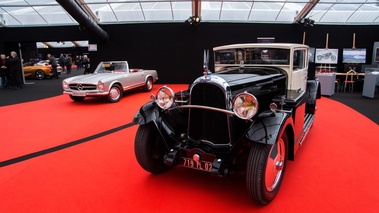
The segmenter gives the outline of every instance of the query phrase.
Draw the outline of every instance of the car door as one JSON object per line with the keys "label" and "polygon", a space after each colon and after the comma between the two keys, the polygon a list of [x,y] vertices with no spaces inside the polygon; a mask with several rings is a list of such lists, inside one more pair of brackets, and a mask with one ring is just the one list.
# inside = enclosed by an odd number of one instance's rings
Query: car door
{"label": "car door", "polygon": [[292,66],[292,73],[290,81],[290,89],[301,92],[299,91],[306,91],[307,79],[308,72],[307,49],[303,48],[301,49],[295,49],[292,55],[293,55],[292,63],[291,68]]}

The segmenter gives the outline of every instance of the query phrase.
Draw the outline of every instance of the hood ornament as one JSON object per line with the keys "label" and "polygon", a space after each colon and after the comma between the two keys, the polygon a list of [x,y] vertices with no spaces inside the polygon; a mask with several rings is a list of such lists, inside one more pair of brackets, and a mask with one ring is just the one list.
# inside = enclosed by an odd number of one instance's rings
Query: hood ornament
{"label": "hood ornament", "polygon": [[206,80],[210,80],[211,79],[211,75],[212,73],[209,69],[208,65],[209,61],[209,50],[204,50],[203,66],[203,74]]}

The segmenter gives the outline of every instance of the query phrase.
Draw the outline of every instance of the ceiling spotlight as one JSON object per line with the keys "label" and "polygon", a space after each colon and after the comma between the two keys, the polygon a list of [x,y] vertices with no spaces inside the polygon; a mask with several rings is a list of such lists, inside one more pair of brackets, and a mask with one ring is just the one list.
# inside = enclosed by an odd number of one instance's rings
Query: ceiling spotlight
{"label": "ceiling spotlight", "polygon": [[199,16],[190,16],[185,22],[190,24],[191,25],[196,25],[200,24],[201,20],[201,17]]}
{"label": "ceiling spotlight", "polygon": [[313,27],[315,22],[314,20],[307,18],[303,18],[296,23],[302,27],[309,27],[307,26]]}

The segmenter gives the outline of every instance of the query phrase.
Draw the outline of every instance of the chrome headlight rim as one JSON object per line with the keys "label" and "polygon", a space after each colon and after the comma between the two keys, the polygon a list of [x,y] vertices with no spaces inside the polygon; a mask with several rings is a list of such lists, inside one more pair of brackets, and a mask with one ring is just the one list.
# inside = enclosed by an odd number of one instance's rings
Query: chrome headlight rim
{"label": "chrome headlight rim", "polygon": [[257,98],[253,95],[247,92],[243,92],[245,93],[240,93],[235,96],[232,103],[233,103],[233,110],[236,116],[242,119],[246,120],[250,119],[255,116],[258,111],[259,104]]}
{"label": "chrome headlight rim", "polygon": [[100,91],[104,91],[104,84],[100,79],[97,84],[97,89]]}
{"label": "chrome headlight rim", "polygon": [[174,103],[174,99],[175,95],[173,91],[170,87],[166,86],[161,86],[163,87],[159,88],[156,94],[155,101],[156,103],[160,108],[165,110],[170,108]]}

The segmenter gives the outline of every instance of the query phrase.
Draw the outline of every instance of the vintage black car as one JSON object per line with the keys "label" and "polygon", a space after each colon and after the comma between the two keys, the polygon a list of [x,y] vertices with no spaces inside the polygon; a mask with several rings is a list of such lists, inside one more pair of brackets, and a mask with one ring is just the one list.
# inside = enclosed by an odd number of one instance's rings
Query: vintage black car
{"label": "vintage black car", "polygon": [[165,86],[159,89],[152,101],[142,106],[134,118],[134,123],[139,125],[135,139],[135,152],[136,158],[141,167],[150,173],[157,174],[165,172],[176,166],[182,166],[207,172],[223,177],[235,173],[245,173],[247,189],[252,200],[261,205],[265,205],[274,199],[281,185],[286,167],[286,160],[295,160],[295,154],[303,142],[315,118],[316,108],[316,99],[321,98],[319,80],[307,80],[309,46],[297,44],[276,44],[240,44],[217,47],[213,49],[214,54],[215,72],[211,72],[205,63],[203,76],[196,79],[187,90],[174,93],[169,87]]}

